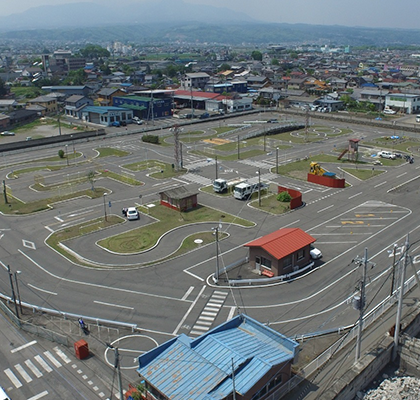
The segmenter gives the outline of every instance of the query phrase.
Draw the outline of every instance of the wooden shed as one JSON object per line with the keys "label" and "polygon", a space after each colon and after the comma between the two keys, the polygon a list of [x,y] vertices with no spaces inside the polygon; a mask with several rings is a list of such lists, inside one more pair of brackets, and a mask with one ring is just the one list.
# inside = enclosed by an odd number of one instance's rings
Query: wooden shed
{"label": "wooden shed", "polygon": [[160,203],[165,206],[182,212],[190,210],[195,208],[198,206],[198,202],[197,198],[198,192],[192,192],[188,190],[185,186],[181,186],[176,188],[167,190],[159,193],[160,197]]}

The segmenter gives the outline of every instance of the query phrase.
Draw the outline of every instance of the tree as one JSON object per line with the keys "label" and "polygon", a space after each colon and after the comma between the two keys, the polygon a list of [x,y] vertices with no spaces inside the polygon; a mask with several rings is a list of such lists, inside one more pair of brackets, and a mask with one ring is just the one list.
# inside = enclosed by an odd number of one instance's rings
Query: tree
{"label": "tree", "polygon": [[65,155],[65,153],[61,148],[58,152],[58,155],[60,159],[63,159]]}
{"label": "tree", "polygon": [[251,56],[253,60],[262,61],[263,56],[261,52],[256,50],[254,50],[253,52],[252,50]]}
{"label": "tree", "polygon": [[103,57],[107,58],[110,57],[110,52],[106,49],[98,45],[88,44],[82,50],[81,48],[79,52],[81,56],[91,59],[97,59]]}
{"label": "tree", "polygon": [[5,85],[3,80],[0,77],[0,97],[2,97],[6,95],[8,91]]}
{"label": "tree", "polygon": [[277,196],[277,200],[281,202],[290,202],[292,198],[291,198],[290,194],[286,191],[282,191],[284,192],[280,192]]}
{"label": "tree", "polygon": [[85,73],[83,68],[74,71],[70,71],[66,79],[63,81],[64,85],[80,85],[84,84],[85,80]]}
{"label": "tree", "polygon": [[87,176],[87,178],[91,184],[91,190],[93,191],[95,190],[94,185],[95,172],[94,171],[90,171]]}

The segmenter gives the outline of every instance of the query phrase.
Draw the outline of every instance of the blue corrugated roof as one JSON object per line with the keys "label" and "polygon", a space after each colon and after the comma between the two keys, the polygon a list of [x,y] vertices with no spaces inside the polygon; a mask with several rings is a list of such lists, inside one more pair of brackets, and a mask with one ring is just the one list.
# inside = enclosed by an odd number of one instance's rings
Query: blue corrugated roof
{"label": "blue corrugated roof", "polygon": [[294,358],[297,343],[266,326],[244,315],[238,316],[193,340],[183,334],[139,357],[139,368],[137,372],[141,375],[162,393],[172,400],[214,400],[224,398],[232,392],[232,361],[235,372],[235,386],[238,393],[245,394],[273,367]]}

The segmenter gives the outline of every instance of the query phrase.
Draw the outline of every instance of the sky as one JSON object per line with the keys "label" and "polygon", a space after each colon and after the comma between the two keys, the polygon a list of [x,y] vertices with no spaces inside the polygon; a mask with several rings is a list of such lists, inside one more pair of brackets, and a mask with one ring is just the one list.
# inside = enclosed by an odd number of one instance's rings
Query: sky
{"label": "sky", "polygon": [[[258,20],[267,22],[290,23],[301,23],[321,25],[334,25],[394,28],[420,29],[420,0],[322,0],[183,0],[184,2],[194,4],[202,4],[228,8],[241,11]],[[139,7],[143,2],[156,0],[114,0],[21,0],[7,1],[3,0],[0,9],[0,17],[21,12],[40,5],[54,5],[70,3],[90,2],[112,6],[137,3]],[[171,0],[175,7],[178,0]]]}

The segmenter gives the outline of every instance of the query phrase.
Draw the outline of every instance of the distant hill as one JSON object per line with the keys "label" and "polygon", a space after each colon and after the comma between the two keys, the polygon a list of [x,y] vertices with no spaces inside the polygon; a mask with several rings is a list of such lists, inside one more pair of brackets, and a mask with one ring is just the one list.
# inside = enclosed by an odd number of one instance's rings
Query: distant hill
{"label": "distant hill", "polygon": [[186,3],[181,0],[161,0],[159,1],[149,1],[141,3],[122,5],[117,2],[110,7],[89,2],[34,7],[24,12],[10,15],[6,17],[0,17],[0,31],[7,31],[60,28],[60,29],[99,26],[104,26],[120,24],[155,23],[161,24],[187,21],[216,22],[225,22],[252,21],[253,19],[241,11],[236,12],[229,9],[203,5],[194,5]]}
{"label": "distant hill", "polygon": [[229,9],[210,6],[188,4],[180,0],[167,0],[153,1],[145,0],[139,5],[122,5],[117,2],[112,8],[87,2],[82,3],[36,7],[25,12],[0,18],[0,30],[2,39],[20,39],[30,41],[50,41],[54,39],[60,42],[84,42],[105,43],[116,40],[141,44],[170,42],[210,43],[238,45],[242,43],[260,45],[271,43],[278,43],[282,45],[299,44],[317,44],[388,47],[413,45],[413,48],[420,48],[420,30],[413,30],[319,25],[274,23],[265,23],[254,20],[242,12],[236,12]]}

